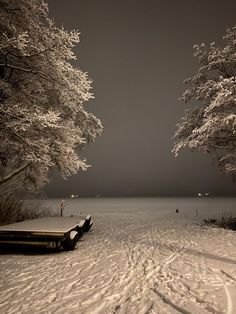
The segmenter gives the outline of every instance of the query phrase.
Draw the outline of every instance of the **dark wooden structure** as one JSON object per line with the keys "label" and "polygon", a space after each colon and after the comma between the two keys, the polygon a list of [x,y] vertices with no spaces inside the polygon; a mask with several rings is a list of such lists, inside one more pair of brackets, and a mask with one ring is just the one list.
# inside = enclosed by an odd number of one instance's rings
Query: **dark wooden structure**
{"label": "dark wooden structure", "polygon": [[87,215],[84,219],[77,217],[47,217],[30,220],[25,221],[7,225],[0,227],[0,247],[3,246],[7,247],[12,246],[29,246],[56,249],[72,250],[75,248],[76,244],[79,239],[84,233],[89,231],[92,225],[91,216]]}

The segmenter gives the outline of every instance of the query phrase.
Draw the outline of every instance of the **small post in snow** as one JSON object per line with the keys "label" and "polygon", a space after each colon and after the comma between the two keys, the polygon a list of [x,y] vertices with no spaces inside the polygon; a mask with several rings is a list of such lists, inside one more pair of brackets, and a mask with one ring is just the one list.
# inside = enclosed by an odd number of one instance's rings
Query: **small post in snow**
{"label": "small post in snow", "polygon": [[198,209],[196,207],[196,217],[198,217]]}
{"label": "small post in snow", "polygon": [[62,200],[60,206],[60,216],[63,217],[63,212],[65,208],[65,204],[64,200]]}

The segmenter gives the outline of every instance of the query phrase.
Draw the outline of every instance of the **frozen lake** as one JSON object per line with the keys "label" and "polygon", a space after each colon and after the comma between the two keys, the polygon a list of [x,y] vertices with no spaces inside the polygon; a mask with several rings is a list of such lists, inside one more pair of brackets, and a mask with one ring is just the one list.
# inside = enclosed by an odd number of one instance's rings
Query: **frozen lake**
{"label": "frozen lake", "polygon": [[[147,218],[150,214],[161,219],[168,219],[174,213],[177,208],[179,209],[179,215],[174,215],[175,219],[185,219],[196,220],[198,221],[208,217],[219,217],[223,214],[230,215],[228,214],[236,215],[236,198],[226,198],[197,197],[195,198],[83,198],[65,199],[65,215],[75,215],[81,213],[89,213],[96,217],[119,216],[130,218],[134,217]],[[44,204],[55,211],[59,211],[61,199],[48,199],[43,201]]]}
{"label": "frozen lake", "polygon": [[[82,238],[74,251],[43,254],[23,254],[15,252],[0,254],[0,312],[15,314],[47,313],[106,314],[173,314],[177,313],[188,314],[203,313],[232,314],[236,313],[236,232],[222,229],[202,227],[195,223],[207,217],[219,216],[225,212],[236,214],[235,207],[236,203],[234,198],[185,198],[131,199],[66,199],[65,215],[84,213],[92,214],[94,225],[91,231]],[[50,209],[59,210],[61,199],[43,201]],[[175,213],[176,208],[180,209],[179,214]],[[196,218],[196,207],[199,213]]]}

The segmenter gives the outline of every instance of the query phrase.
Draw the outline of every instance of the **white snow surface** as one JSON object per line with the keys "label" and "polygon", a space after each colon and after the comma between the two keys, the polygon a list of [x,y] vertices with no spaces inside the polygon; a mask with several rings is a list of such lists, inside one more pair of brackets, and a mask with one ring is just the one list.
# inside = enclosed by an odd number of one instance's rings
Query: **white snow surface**
{"label": "white snow surface", "polygon": [[[190,199],[164,198],[162,199],[81,199],[65,200],[65,214],[91,214],[94,222],[92,229],[79,241],[75,250],[70,252],[40,253],[0,252],[0,313],[85,313],[128,313],[132,314],[157,313],[163,314],[168,313],[217,313],[236,314],[236,232],[217,228],[202,227],[197,223],[204,218],[219,216],[224,212],[236,215],[236,199],[222,198],[208,198]],[[49,207],[59,210],[60,200],[44,200]],[[175,213],[176,208],[180,209],[180,213]]]}
{"label": "white snow surface", "polygon": [[26,231],[33,232],[61,232],[65,233],[69,231],[84,222],[80,217],[42,217],[44,218],[39,218],[31,220],[28,220],[7,225],[0,226],[0,231],[18,231],[22,232]]}

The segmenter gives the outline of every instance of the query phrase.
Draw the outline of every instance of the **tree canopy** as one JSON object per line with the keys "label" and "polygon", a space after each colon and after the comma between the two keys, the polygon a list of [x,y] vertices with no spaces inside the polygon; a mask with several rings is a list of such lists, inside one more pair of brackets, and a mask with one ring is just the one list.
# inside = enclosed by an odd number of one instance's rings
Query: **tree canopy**
{"label": "tree canopy", "polygon": [[85,159],[77,155],[86,144],[93,141],[102,131],[102,125],[99,119],[84,109],[84,103],[93,97],[91,90],[91,80],[86,73],[73,66],[71,61],[77,59],[72,49],[79,41],[79,34],[77,30],[67,31],[62,28],[58,28],[48,16],[48,5],[42,0],[0,0],[0,139],[1,143],[0,150],[0,183],[6,182],[13,178],[20,177],[19,185],[27,187],[47,182],[53,170],[56,170],[64,177],[76,174],[80,168],[86,170],[88,166]]}
{"label": "tree canopy", "polygon": [[213,153],[219,166],[225,173],[235,175],[236,173],[236,76],[236,26],[227,30],[226,34],[223,38],[224,47],[217,47],[213,41],[208,48],[204,44],[194,45],[194,56],[199,60],[199,67],[196,73],[193,77],[186,80],[189,87],[182,95],[181,100],[190,104],[190,108],[186,110],[181,122],[177,126],[177,130],[175,134],[175,143],[173,151],[177,157],[181,148],[187,148],[205,153]]}

